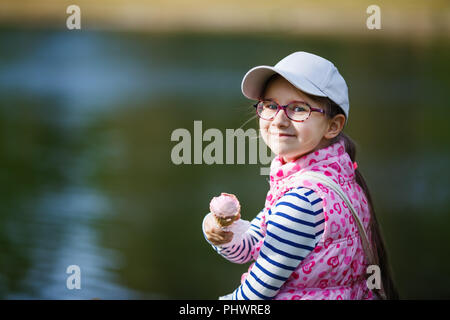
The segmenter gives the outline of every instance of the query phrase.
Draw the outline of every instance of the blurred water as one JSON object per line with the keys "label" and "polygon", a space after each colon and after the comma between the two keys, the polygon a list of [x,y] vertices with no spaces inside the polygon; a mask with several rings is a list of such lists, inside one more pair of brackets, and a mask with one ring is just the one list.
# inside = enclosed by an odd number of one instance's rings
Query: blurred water
{"label": "blurred water", "polygon": [[[233,265],[216,255],[203,239],[200,225],[211,197],[222,192],[234,192],[241,200],[244,218],[250,219],[262,208],[268,185],[265,177],[259,175],[260,165],[173,165],[169,154],[175,143],[169,139],[176,128],[186,128],[193,134],[193,120],[203,120],[203,131],[209,128],[238,128],[253,115],[249,102],[240,94],[240,81],[247,70],[254,65],[274,63],[290,52],[304,50],[328,57],[338,66],[349,84],[351,112],[347,133],[359,143],[358,163],[369,184],[386,240],[395,276],[402,295],[407,298],[448,298],[450,281],[447,253],[450,244],[449,191],[448,105],[445,101],[449,80],[448,42],[436,40],[427,44],[399,43],[370,39],[287,37],[277,35],[137,34],[131,33],[31,31],[0,31],[0,298],[92,299],[169,298],[214,298],[234,289],[247,266]],[[82,290],[67,290],[65,269],[73,263],[81,267]],[[255,120],[243,128],[256,128]]]}

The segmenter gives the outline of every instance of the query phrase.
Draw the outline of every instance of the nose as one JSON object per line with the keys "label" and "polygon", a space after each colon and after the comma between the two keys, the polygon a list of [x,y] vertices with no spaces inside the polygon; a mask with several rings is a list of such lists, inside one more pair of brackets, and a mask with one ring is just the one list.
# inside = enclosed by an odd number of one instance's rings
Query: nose
{"label": "nose", "polygon": [[271,125],[280,128],[285,128],[289,126],[291,121],[290,120],[285,113],[284,110],[280,109],[272,121]]}

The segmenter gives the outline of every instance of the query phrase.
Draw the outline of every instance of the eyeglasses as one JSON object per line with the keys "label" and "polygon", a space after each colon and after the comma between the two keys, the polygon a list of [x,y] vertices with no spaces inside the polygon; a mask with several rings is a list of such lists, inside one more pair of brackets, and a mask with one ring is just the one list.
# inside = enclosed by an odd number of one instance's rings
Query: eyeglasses
{"label": "eyeglasses", "polygon": [[276,102],[272,100],[261,100],[257,103],[254,106],[259,117],[265,120],[273,120],[277,114],[280,109],[283,109],[286,115],[290,120],[298,122],[302,122],[308,119],[312,111],[319,112],[325,114],[324,110],[312,107],[308,103],[300,101],[293,101],[286,105],[281,106]]}

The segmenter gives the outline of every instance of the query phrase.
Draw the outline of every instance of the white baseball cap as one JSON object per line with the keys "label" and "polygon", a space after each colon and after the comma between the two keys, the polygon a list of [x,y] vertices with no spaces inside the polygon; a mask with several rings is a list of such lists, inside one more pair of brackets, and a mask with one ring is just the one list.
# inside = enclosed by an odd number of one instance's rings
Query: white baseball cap
{"label": "white baseball cap", "polygon": [[346,123],[349,115],[349,109],[348,88],[344,79],[340,74],[334,64],[327,60],[319,56],[309,53],[300,51],[292,53],[280,61],[273,67],[264,65],[255,67],[249,70],[244,77],[241,86],[243,94],[248,98],[253,100],[257,100],[261,98],[262,91],[267,80],[274,74],[279,74],[297,88],[309,94],[324,97],[328,97],[341,107],[346,116]]}

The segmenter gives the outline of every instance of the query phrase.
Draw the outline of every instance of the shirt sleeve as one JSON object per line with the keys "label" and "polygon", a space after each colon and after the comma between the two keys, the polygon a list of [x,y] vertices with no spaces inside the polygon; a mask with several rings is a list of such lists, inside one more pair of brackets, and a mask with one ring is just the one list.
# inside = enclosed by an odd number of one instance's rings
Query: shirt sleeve
{"label": "shirt sleeve", "polygon": [[[214,250],[226,259],[232,262],[241,264],[246,263],[252,259],[251,252],[254,245],[263,238],[260,228],[260,222],[261,218],[264,209],[259,212],[259,213],[250,223],[249,228],[245,232],[240,234],[234,233],[232,237],[238,237],[240,240],[236,243],[232,245],[226,244],[218,246],[212,244],[207,238],[203,227],[203,233],[206,241],[212,246]],[[203,226],[205,220],[208,214],[203,221]]]}
{"label": "shirt sleeve", "polygon": [[232,300],[254,300],[271,299],[276,296],[282,286],[301,262],[316,246],[324,230],[324,217],[321,198],[312,190],[302,187],[290,190],[278,200],[269,212],[266,235],[258,257],[251,268],[245,281],[232,293]]}

